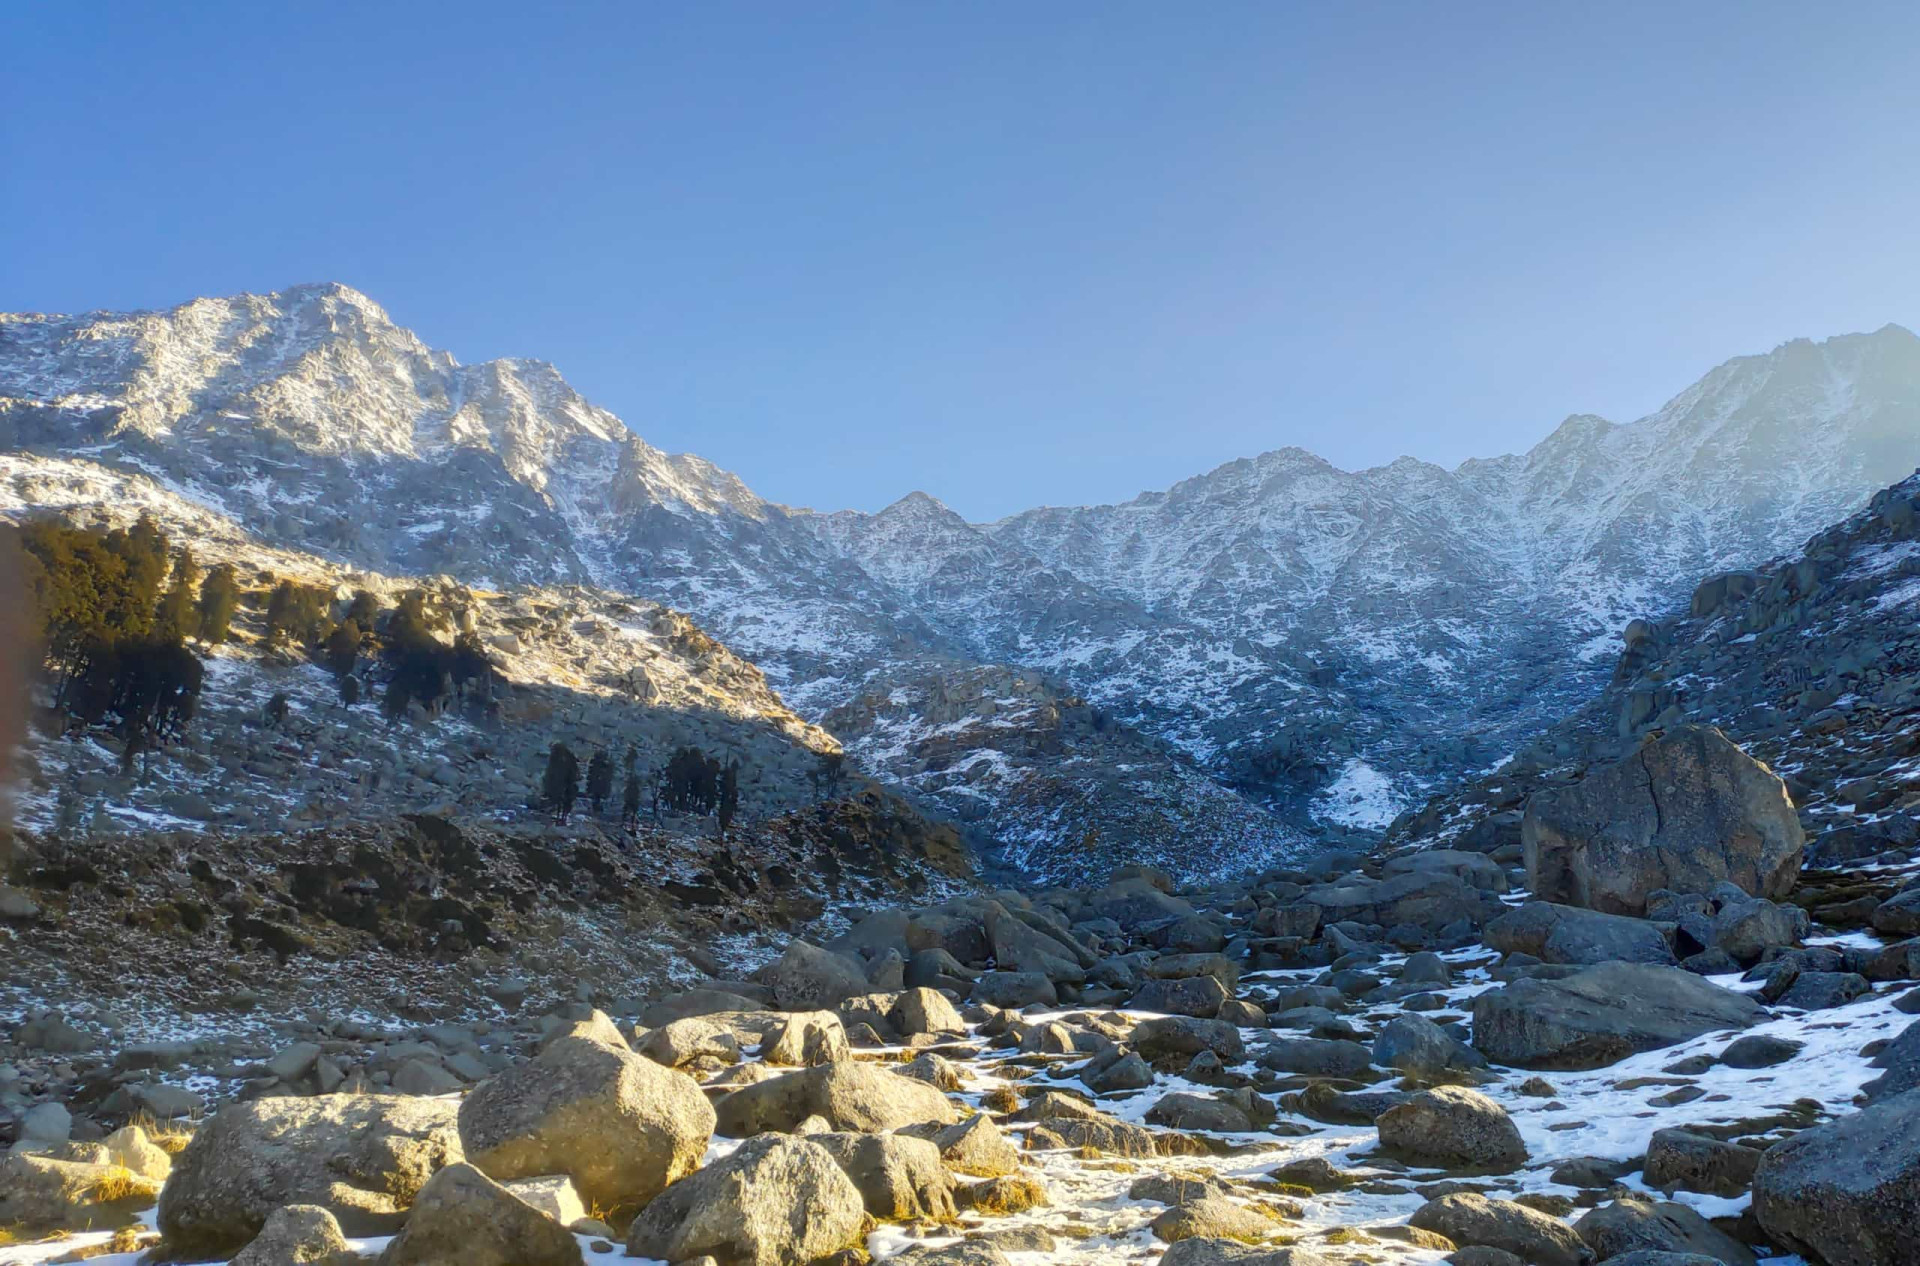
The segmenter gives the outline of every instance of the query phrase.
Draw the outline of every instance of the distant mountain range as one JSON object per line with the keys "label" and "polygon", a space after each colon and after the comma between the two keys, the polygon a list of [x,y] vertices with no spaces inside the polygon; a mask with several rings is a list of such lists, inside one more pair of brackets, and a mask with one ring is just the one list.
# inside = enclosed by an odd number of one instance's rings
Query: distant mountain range
{"label": "distant mountain range", "polygon": [[1708,573],[1755,564],[1796,546],[1920,465],[1920,339],[1897,325],[1729,361],[1638,423],[1573,416],[1528,453],[1441,467],[1411,459],[1349,473],[1295,447],[1241,460],[1119,505],[1041,509],[977,525],[917,492],[872,515],[778,506],[701,457],[663,454],[574,391],[550,364],[512,359],[465,367],[391,322],[373,301],[341,285],[196,301],[163,313],[0,316],[0,449],[140,474],[227,517],[264,542],[391,574],[449,574],[471,584],[578,582],[673,603],[758,664],[797,712],[830,728],[871,771],[912,787],[1001,843],[1032,873],[1188,845],[1200,869],[1303,844],[1321,830],[1379,827],[1441,780],[1493,763],[1597,686],[1629,618],[1667,610]]}

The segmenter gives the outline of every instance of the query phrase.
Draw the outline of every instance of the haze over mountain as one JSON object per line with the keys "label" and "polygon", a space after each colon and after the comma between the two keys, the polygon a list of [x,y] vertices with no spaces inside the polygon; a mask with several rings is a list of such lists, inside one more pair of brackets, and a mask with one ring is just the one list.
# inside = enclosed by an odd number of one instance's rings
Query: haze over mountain
{"label": "haze over mountain", "polygon": [[[1728,361],[1638,423],[1572,416],[1527,453],[1469,461],[1451,470],[1408,458],[1371,470],[1345,472],[1296,447],[1243,459],[1118,505],[1039,509],[978,525],[915,492],[876,514],[820,513],[773,504],[699,456],[664,454],[578,394],[550,364],[509,359],[465,366],[392,323],[371,299],[340,285],[191,302],[163,313],[0,316],[0,442],[11,450],[139,472],[226,515],[265,542],[396,575],[447,573],[471,584],[583,582],[673,603],[760,665],[796,711],[829,726],[872,771],[918,787],[1006,843],[1127,832],[1128,769],[1150,758],[1216,800],[1211,830],[1276,848],[1300,839],[1301,807],[1326,823],[1379,827],[1437,779],[1499,761],[1606,672],[1626,621],[1671,607],[1706,573],[1754,564],[1799,544],[1920,464],[1920,339],[1896,325]],[[1067,715],[1086,783],[1039,809],[1016,792],[1035,755],[1060,742]],[[982,665],[968,690],[942,689]]]}

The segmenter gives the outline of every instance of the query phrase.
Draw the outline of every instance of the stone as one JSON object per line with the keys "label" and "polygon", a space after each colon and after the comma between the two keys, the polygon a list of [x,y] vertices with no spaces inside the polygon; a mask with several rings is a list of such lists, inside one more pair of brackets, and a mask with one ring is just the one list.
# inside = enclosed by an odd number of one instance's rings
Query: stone
{"label": "stone", "polygon": [[1257,1055],[1257,1062],[1264,1068],[1290,1073],[1358,1079],[1366,1075],[1372,1063],[1370,1050],[1356,1042],[1310,1038],[1276,1038]]}
{"label": "stone", "polygon": [[932,1139],[945,1165],[955,1173],[982,1178],[998,1177],[1016,1173],[1020,1166],[1018,1149],[989,1115],[977,1112],[965,1120],[938,1130]]}
{"label": "stone", "polygon": [[1431,1078],[1447,1071],[1484,1067],[1485,1059],[1472,1049],[1461,1044],[1426,1017],[1408,1013],[1397,1016],[1381,1027],[1375,1038],[1371,1052],[1372,1064],[1410,1074]]}
{"label": "stone", "polygon": [[1823,1010],[1845,1005],[1872,993],[1872,986],[1864,976],[1850,972],[1801,971],[1797,973],[1788,988],[1774,1001],[1774,1005],[1808,1011]]}
{"label": "stone", "polygon": [[1766,1150],[1753,1183],[1753,1214],[1770,1240],[1777,1245],[1831,1266],[1903,1266],[1913,1260],[1914,1245],[1920,1244],[1920,1091],[1909,1091],[1800,1133]]}
{"label": "stone", "polygon": [[1480,1092],[1458,1087],[1440,1087],[1415,1094],[1406,1102],[1381,1114],[1376,1121],[1382,1150],[1397,1159],[1416,1165],[1507,1173],[1525,1162],[1529,1154],[1513,1121],[1501,1106]]}
{"label": "stone", "polygon": [[1672,965],[1676,962],[1671,946],[1655,925],[1640,919],[1544,901],[1531,901],[1490,921],[1483,932],[1487,944],[1504,953],[1524,953],[1551,964],[1589,965],[1615,961]]}
{"label": "stone", "polygon": [[1765,1011],[1749,997],[1714,985],[1681,969],[1641,964],[1610,963],[1591,966],[1561,980],[1523,979],[1474,998],[1473,1046],[1493,1062],[1521,1068],[1574,1070],[1599,1068],[1640,1052],[1672,1046],[1715,1031],[1745,1029],[1764,1019]]}
{"label": "stone", "polygon": [[1199,1018],[1169,1016],[1140,1021],[1128,1036],[1128,1042],[1144,1059],[1151,1061],[1167,1056],[1190,1057],[1209,1049],[1226,1061],[1239,1062],[1245,1054],[1244,1042],[1239,1028],[1226,1022]]}
{"label": "stone", "polygon": [[678,1069],[701,1062],[731,1064],[740,1060],[741,1043],[732,1028],[705,1016],[677,1019],[648,1032],[640,1042],[637,1052],[667,1067]]}
{"label": "stone", "polygon": [[1053,981],[1043,973],[992,971],[984,973],[973,982],[972,1001],[986,1005],[1007,1008],[1017,1008],[1032,1005],[1056,1005],[1059,1000]]}
{"label": "stone", "polygon": [[1719,1229],[1686,1205],[1631,1198],[1617,1200],[1590,1210],[1574,1224],[1574,1229],[1604,1263],[1630,1252],[1646,1250],[1700,1254],[1732,1266],[1757,1266],[1753,1250]]}
{"label": "stone", "polygon": [[769,1036],[759,1053],[766,1064],[781,1066],[808,1067],[851,1058],[851,1048],[846,1030],[840,1017],[830,1010],[789,1013],[779,1029]]}
{"label": "stone", "polygon": [[460,1162],[438,1171],[419,1192],[400,1234],[390,1242],[378,1260],[379,1266],[582,1266],[583,1256],[575,1237],[555,1219],[521,1199],[471,1165]]}
{"label": "stone", "polygon": [[1280,1231],[1278,1223],[1268,1216],[1216,1194],[1207,1194],[1192,1202],[1173,1206],[1153,1219],[1149,1226],[1156,1237],[1171,1244],[1194,1238],[1221,1238],[1245,1242],[1266,1238]]}
{"label": "stone", "polygon": [[1248,1245],[1232,1239],[1196,1237],[1181,1240],[1171,1245],[1160,1257],[1158,1266],[1333,1266],[1332,1260],[1312,1249],[1297,1245],[1278,1248]]}
{"label": "stone", "polygon": [[259,1234],[231,1260],[230,1266],[343,1266],[350,1258],[351,1247],[333,1214],[320,1206],[295,1204],[281,1207],[268,1216]]}
{"label": "stone", "polygon": [[415,1194],[439,1168],[462,1160],[457,1104],[450,1101],[379,1095],[331,1095],[308,1098],[276,1097],[227,1104],[202,1125],[177,1157],[159,1200],[156,1224],[171,1246],[183,1254],[215,1256],[238,1250],[258,1235],[272,1211],[288,1204],[316,1205],[332,1213],[348,1235],[380,1235],[396,1231]]}
{"label": "stone", "polygon": [[1149,1200],[1168,1205],[1177,1205],[1195,1202],[1209,1196],[1227,1197],[1235,1190],[1229,1182],[1215,1177],[1177,1174],[1150,1174],[1137,1179],[1128,1187],[1127,1198],[1135,1200]]}
{"label": "stone", "polygon": [[1229,1000],[1228,990],[1211,974],[1175,979],[1151,979],[1144,982],[1127,1005],[1129,1010],[1206,1018],[1216,1017],[1223,1003]]}
{"label": "stone", "polygon": [[869,983],[862,966],[855,960],[796,939],[791,941],[779,959],[754,972],[754,979],[772,989],[775,1004],[783,1010],[804,1011],[830,1009],[842,1000],[869,991]]}
{"label": "stone", "polygon": [[626,1242],[630,1254],[681,1262],[709,1254],[723,1266],[801,1266],[858,1244],[864,1215],[863,1195],[826,1149],[806,1139],[767,1135],[749,1139],[727,1156],[704,1167],[668,1188],[643,1209],[630,1227]]}
{"label": "stone", "polygon": [[1748,1192],[1762,1155],[1761,1151],[1677,1128],[1656,1131],[1650,1139],[1644,1166],[1644,1180],[1648,1186],[1669,1191],[1676,1189],[1732,1197]]}
{"label": "stone", "polygon": [[834,1132],[809,1135],[809,1141],[824,1148],[858,1188],[867,1212],[881,1221],[949,1221],[957,1216],[953,1195],[954,1184],[936,1142],[901,1134],[869,1135]]}
{"label": "stone", "polygon": [[1876,1102],[1920,1087],[1920,1021],[1907,1026],[1872,1057],[1872,1067],[1884,1070],[1884,1074],[1862,1087],[1869,1101]]}
{"label": "stone", "polygon": [[979,1213],[1002,1215],[1022,1213],[1049,1203],[1045,1188],[1037,1178],[1025,1173],[993,1178],[956,1189],[957,1204]]}
{"label": "stone", "polygon": [[1798,879],[1806,837],[1782,780],[1711,726],[1685,725],[1667,730],[1618,763],[1590,774],[1579,784],[1534,794],[1527,804],[1521,832],[1530,891],[1543,900],[1632,916],[1644,914],[1650,893],[1663,888],[1678,893],[1704,893],[1726,880],[1752,896],[1784,899]]}
{"label": "stone", "polygon": [[1180,1092],[1163,1095],[1145,1115],[1148,1123],[1184,1130],[1241,1133],[1253,1131],[1258,1123],[1240,1106],[1224,1098]]}
{"label": "stone", "polygon": [[57,1144],[66,1142],[71,1135],[72,1115],[63,1105],[53,1102],[45,1102],[28,1109],[19,1119],[17,1133],[18,1141],[39,1144]]}
{"label": "stone", "polygon": [[163,1183],[172,1171],[173,1157],[153,1142],[142,1128],[136,1125],[128,1125],[110,1134],[104,1141],[108,1163],[116,1165],[138,1176]]}
{"label": "stone", "polygon": [[1736,1039],[1720,1053],[1719,1061],[1729,1067],[1740,1069],[1756,1069],[1776,1066],[1790,1059],[1805,1047],[1803,1042],[1766,1034],[1755,1034]]}
{"label": "stone", "polygon": [[454,1093],[461,1089],[462,1081],[436,1062],[416,1058],[405,1061],[393,1076],[392,1086],[395,1091],[407,1095],[434,1096]]}
{"label": "stone", "polygon": [[562,1225],[570,1227],[588,1216],[589,1210],[568,1175],[558,1174],[510,1181],[500,1184],[516,1197]]}
{"label": "stone", "polygon": [[958,1065],[935,1053],[926,1052],[899,1066],[895,1071],[900,1075],[923,1081],[943,1091],[957,1092],[963,1089],[964,1082]]}
{"label": "stone", "polygon": [[32,1233],[110,1228],[131,1223],[139,1212],[150,1206],[161,1189],[159,1181],[135,1177],[110,1164],[64,1159],[21,1150],[0,1156],[0,1227],[18,1227]]}
{"label": "stone", "polygon": [[715,1125],[715,1112],[694,1079],[633,1053],[611,1028],[590,1019],[557,1036],[532,1060],[501,1073],[474,1089],[459,1106],[458,1121],[467,1159],[496,1182],[567,1173],[588,1203],[607,1209],[636,1208],[700,1165]]}
{"label": "stone", "polygon": [[693,989],[676,994],[649,1005],[640,1013],[640,1024],[649,1029],[660,1029],[678,1020],[726,1012],[748,1012],[766,1009],[764,1003],[729,991],[713,989]]}
{"label": "stone", "polygon": [[[1137,1054],[1129,1050],[1122,1050],[1111,1061],[1097,1065],[1093,1060],[1081,1074],[1082,1083],[1095,1092],[1104,1094],[1147,1087],[1154,1083],[1153,1069]],[[1211,1055],[1210,1051],[1201,1054]]]}
{"label": "stone", "polygon": [[1419,1208],[1409,1220],[1412,1226],[1439,1234],[1462,1246],[1483,1246],[1502,1250],[1536,1266],[1586,1266],[1595,1259],[1593,1251],[1566,1223],[1518,1203],[1492,1199],[1473,1193],[1454,1193],[1434,1199]]}
{"label": "stone", "polygon": [[293,1083],[310,1071],[322,1053],[322,1048],[314,1042],[297,1042],[283,1049],[265,1062],[266,1071],[283,1082]]}
{"label": "stone", "polygon": [[966,1026],[958,1012],[944,995],[932,988],[918,987],[904,990],[887,1014],[887,1019],[894,1029],[904,1036],[964,1033]]}
{"label": "stone", "polygon": [[957,1119],[952,1103],[934,1086],[864,1062],[841,1061],[779,1076],[737,1089],[720,1101],[717,1109],[718,1131],[727,1137],[743,1138],[767,1131],[786,1131],[808,1116],[821,1115],[834,1129],[864,1133],[889,1130],[924,1122],[947,1124]]}

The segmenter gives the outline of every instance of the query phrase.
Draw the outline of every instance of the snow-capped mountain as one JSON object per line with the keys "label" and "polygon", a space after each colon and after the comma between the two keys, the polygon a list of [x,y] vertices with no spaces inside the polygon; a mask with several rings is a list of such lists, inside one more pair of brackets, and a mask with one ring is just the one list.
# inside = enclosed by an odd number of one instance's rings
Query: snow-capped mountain
{"label": "snow-capped mountain", "polygon": [[232,517],[264,540],[399,574],[447,573],[469,582],[589,582],[679,605],[759,664],[798,712],[817,721],[840,707],[850,749],[895,759],[912,726],[871,692],[971,663],[1034,669],[1178,762],[1268,800],[1309,805],[1331,820],[1378,825],[1430,781],[1496,760],[1605,673],[1625,621],[1683,599],[1701,575],[1786,551],[1920,464],[1920,338],[1896,326],[1729,361],[1640,423],[1574,416],[1528,453],[1441,467],[1410,459],[1347,473],[1295,447],[1245,459],[1118,505],[1043,509],[975,525],[918,492],[876,514],[818,513],[771,504],[706,460],[662,453],[572,390],[550,365],[519,360],[464,366],[423,344],[356,291],[331,284],[191,303],[165,313],[0,316],[0,445],[137,470]]}

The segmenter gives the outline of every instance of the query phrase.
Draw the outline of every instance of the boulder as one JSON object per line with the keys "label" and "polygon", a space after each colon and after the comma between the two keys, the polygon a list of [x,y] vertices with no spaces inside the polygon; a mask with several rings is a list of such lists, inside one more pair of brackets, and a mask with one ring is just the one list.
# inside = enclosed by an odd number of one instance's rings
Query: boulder
{"label": "boulder", "polygon": [[952,1103],[935,1086],[865,1062],[842,1061],[779,1076],[737,1089],[720,1101],[717,1111],[719,1133],[740,1139],[767,1131],[788,1131],[808,1116],[820,1116],[835,1130],[862,1132],[885,1131],[923,1122],[946,1124],[957,1119]]}
{"label": "boulder", "polygon": [[1173,1206],[1152,1220],[1150,1228],[1156,1237],[1171,1244],[1194,1238],[1227,1239],[1237,1241],[1256,1241],[1273,1235],[1280,1230],[1279,1222],[1265,1214],[1216,1194],[1207,1194],[1191,1202]]}
{"label": "boulder", "polygon": [[1312,1249],[1299,1245],[1278,1248],[1251,1246],[1232,1239],[1214,1238],[1187,1238],[1172,1244],[1159,1259],[1159,1266],[1333,1266],[1331,1259]]}
{"label": "boulder", "polygon": [[1902,1266],[1913,1261],[1915,1244],[1920,1244],[1920,1091],[1911,1091],[1799,1133],[1769,1149],[1762,1158],[1753,1183],[1753,1214],[1772,1243],[1831,1266]]}
{"label": "boulder", "polygon": [[760,1053],[762,1060],[769,1065],[808,1067],[852,1057],[846,1030],[839,1016],[830,1011],[807,1011],[788,1014],[782,1026],[767,1039]]}
{"label": "boulder", "polygon": [[988,1178],[1015,1174],[1020,1168],[1018,1149],[987,1113],[977,1113],[962,1121],[940,1129],[932,1135],[932,1141],[938,1149],[943,1163],[953,1172],[973,1177]]}
{"label": "boulder", "polygon": [[274,1210],[295,1203],[327,1208],[348,1235],[378,1235],[396,1231],[416,1193],[437,1170],[463,1159],[456,1102],[380,1095],[325,1095],[308,1098],[277,1097],[227,1104],[197,1130],[176,1158],[159,1200],[156,1224],[171,1246],[183,1254],[219,1255],[236,1251],[257,1236]]}
{"label": "boulder", "polygon": [[15,1151],[0,1157],[0,1228],[19,1226],[34,1234],[72,1230],[103,1229],[129,1224],[140,1211],[150,1206],[162,1187],[157,1180],[139,1177],[110,1164],[66,1159],[24,1151]]}
{"label": "boulder", "polygon": [[990,971],[982,974],[973,984],[971,996],[974,1002],[996,1007],[1017,1008],[1036,1004],[1050,1006],[1058,1004],[1058,996],[1052,980],[1044,974],[1033,972]]}
{"label": "boulder", "polygon": [[496,1181],[565,1173],[589,1203],[609,1210],[638,1207],[699,1165],[715,1126],[715,1113],[694,1079],[634,1054],[609,1026],[589,1020],[555,1037],[534,1059],[499,1074],[474,1089],[458,1107],[459,1129],[467,1160]]}
{"label": "boulder", "polygon": [[667,1067],[677,1069],[696,1064],[731,1064],[740,1060],[741,1042],[730,1026],[703,1016],[675,1020],[648,1032],[640,1042],[639,1053]]}
{"label": "boulder", "polygon": [[1134,1027],[1127,1041],[1139,1055],[1150,1061],[1167,1056],[1191,1057],[1204,1050],[1211,1050],[1224,1060],[1238,1062],[1244,1055],[1244,1042],[1239,1028],[1227,1022],[1189,1017],[1162,1017],[1142,1021]]}
{"label": "boulder", "polygon": [[1516,1126],[1502,1106],[1477,1091],[1456,1087],[1440,1087],[1413,1095],[1409,1100],[1381,1114],[1376,1120],[1382,1150],[1397,1159],[1416,1165],[1506,1173],[1527,1161],[1528,1152]]}
{"label": "boulder", "polygon": [[905,1036],[964,1033],[966,1026],[958,1012],[944,995],[932,988],[918,987],[906,989],[888,1012],[886,1018],[895,1031]]}
{"label": "boulder", "polygon": [[1355,875],[1307,890],[1305,900],[1319,908],[1322,926],[1349,921],[1391,927],[1404,924],[1434,931],[1462,920],[1477,928],[1501,909],[1499,901],[1445,870],[1414,870],[1377,881]]}
{"label": "boulder", "polygon": [[1484,1246],[1503,1250],[1534,1266],[1584,1266],[1594,1260],[1594,1252],[1569,1226],[1555,1218],[1513,1201],[1496,1200],[1472,1193],[1455,1193],[1431,1200],[1415,1212],[1409,1220],[1412,1226],[1442,1235],[1460,1246]]}
{"label": "boulder", "polygon": [[1644,1180],[1648,1186],[1669,1191],[1676,1189],[1730,1197],[1740,1196],[1749,1190],[1762,1153],[1758,1150],[1678,1128],[1658,1130],[1651,1136],[1644,1165]]}
{"label": "boulder", "polygon": [[729,991],[702,988],[685,991],[649,1005],[640,1014],[639,1023],[650,1029],[660,1029],[678,1020],[724,1012],[747,1012],[766,1009],[764,1003]]}
{"label": "boulder", "polygon": [[807,1140],[825,1149],[858,1188],[867,1212],[880,1221],[950,1221],[957,1216],[953,1195],[954,1182],[942,1159],[942,1151],[935,1142],[902,1134],[873,1135],[831,1132],[808,1135]]}
{"label": "boulder", "polygon": [[1264,1068],[1303,1075],[1330,1076],[1357,1079],[1364,1077],[1372,1065],[1369,1049],[1351,1041],[1310,1038],[1277,1038],[1260,1050],[1256,1061]]}
{"label": "boulder", "polygon": [[1862,1087],[1869,1102],[1876,1102],[1920,1088],[1920,1022],[1915,1022],[1904,1029],[1874,1055],[1871,1062],[1873,1067],[1884,1070],[1881,1076]]}
{"label": "boulder", "polygon": [[1731,1266],[1756,1266],[1756,1257],[1749,1247],[1717,1228],[1694,1210],[1681,1204],[1632,1198],[1617,1200],[1588,1211],[1573,1226],[1604,1264],[1630,1252],[1649,1251],[1699,1254]]}
{"label": "boulder", "polygon": [[1535,794],[1528,803],[1521,829],[1529,887],[1538,899],[1626,915],[1642,915],[1654,890],[1704,894],[1721,882],[1730,882],[1749,894],[1774,899],[1786,897],[1797,880],[1805,845],[1805,835],[1782,781],[1714,728],[1689,724],[1663,733],[1623,760],[1571,786]]}
{"label": "boulder", "polygon": [[404,1227],[380,1255],[379,1266],[582,1266],[583,1258],[577,1240],[564,1226],[463,1162],[439,1170],[418,1193]]}
{"label": "boulder", "polygon": [[1473,1046],[1494,1063],[1524,1068],[1576,1070],[1602,1067],[1636,1053],[1672,1046],[1714,1031],[1746,1029],[1764,1019],[1765,1011],[1749,997],[1712,984],[1681,969],[1643,964],[1609,963],[1589,967],[1559,980],[1523,979],[1474,998]]}
{"label": "boulder", "polygon": [[331,1266],[349,1261],[351,1248],[338,1222],[328,1210],[317,1206],[296,1204],[280,1207],[268,1217],[260,1232],[231,1262],[229,1266]]}
{"label": "boulder", "polygon": [[1131,1010],[1204,1018],[1213,1018],[1230,996],[1225,986],[1212,975],[1198,975],[1184,978],[1152,979],[1145,981],[1126,1006]]}
{"label": "boulder", "polygon": [[749,1139],[728,1156],[702,1168],[672,1186],[646,1206],[632,1224],[626,1241],[629,1253],[678,1263],[709,1255],[724,1266],[799,1266],[859,1244],[864,1211],[862,1194],[825,1148],[805,1139],[768,1135]]}
{"label": "boulder", "polygon": [[1486,1061],[1478,1053],[1458,1042],[1438,1025],[1420,1015],[1406,1012],[1387,1022],[1376,1035],[1371,1052],[1373,1065],[1431,1079],[1446,1071],[1484,1067]]}
{"label": "boulder", "polygon": [[856,959],[794,939],[778,959],[754,972],[754,979],[772,990],[775,1004],[783,1010],[806,1011],[830,1009],[846,998],[869,991],[869,983],[862,965]]}
{"label": "boulder", "polygon": [[1590,965],[1614,961],[1672,965],[1676,962],[1672,949],[1657,927],[1643,920],[1544,901],[1531,901],[1488,922],[1483,936],[1487,944],[1504,953],[1525,953],[1551,964]]}

